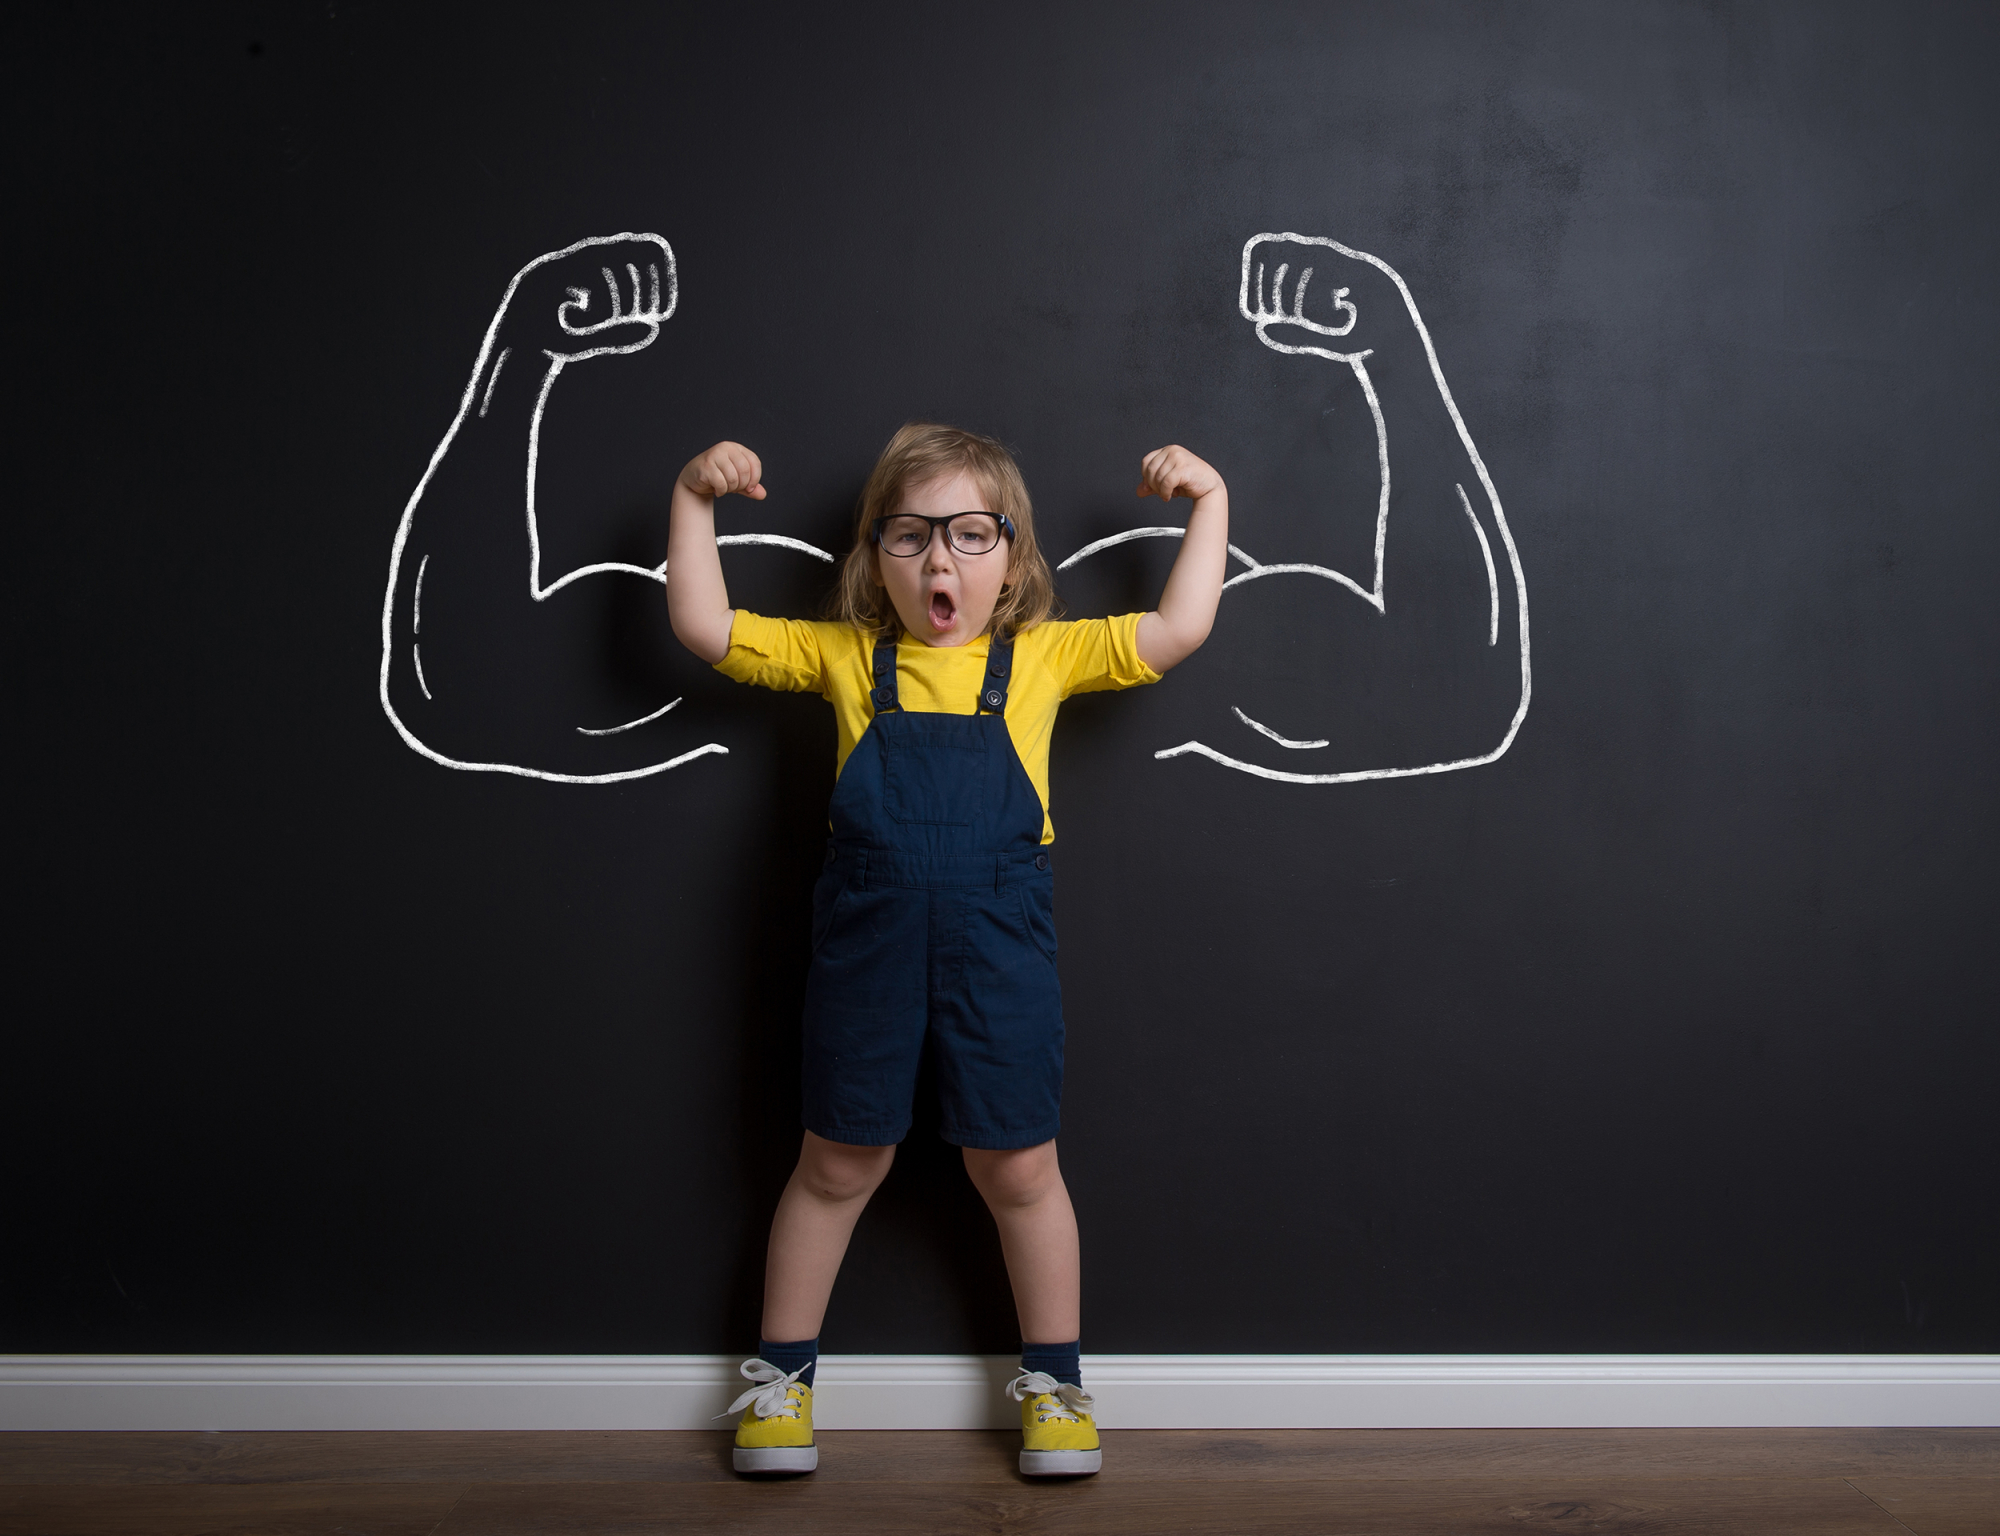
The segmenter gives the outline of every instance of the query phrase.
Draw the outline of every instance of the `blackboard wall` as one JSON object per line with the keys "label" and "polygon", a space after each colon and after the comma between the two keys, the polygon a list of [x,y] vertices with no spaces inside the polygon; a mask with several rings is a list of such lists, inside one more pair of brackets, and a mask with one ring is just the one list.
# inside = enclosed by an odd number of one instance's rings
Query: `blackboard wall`
{"label": "blackboard wall", "polygon": [[[670,476],[718,436],[760,449],[773,498],[724,522],[840,549],[853,496],[887,433],[920,414],[996,432],[1016,447],[1056,554],[1161,515],[1130,495],[1142,451],[1185,441],[1230,477],[1236,542],[1258,558],[1352,562],[1370,524],[1336,516],[1360,439],[1324,365],[1263,350],[1237,308],[1242,244],[1262,230],[1326,236],[1384,259],[1406,279],[1509,517],[1533,606],[1533,708],[1504,758],[1461,773],[1325,787],[1269,782],[1158,748],[1219,732],[1252,694],[1303,730],[1436,725],[1443,685],[1233,590],[1211,646],[1159,688],[1068,705],[1053,758],[1069,1069],[1063,1154],[1085,1232],[1087,1348],[1112,1351],[1987,1351],[2000,1349],[2000,1242],[1993,1142],[1996,672],[1996,12],[1983,5],[1716,4],[874,7],[519,6],[440,12],[342,2],[178,16],[156,7],[7,22],[14,231],[9,290],[14,836],[0,1348],[39,1351],[712,1351],[754,1341],[763,1229],[797,1143],[797,1015],[834,738],[823,704],[728,686],[674,646],[656,586],[623,577],[568,610],[550,642],[605,725],[683,697],[660,729],[729,747],[654,778],[590,788],[447,770],[405,747],[377,701],[384,585],[397,520],[459,405],[491,314],[517,268],[586,235],[656,231],[677,256],[680,306],[649,350],[580,367],[549,406],[539,476],[553,560],[661,560]],[[858,1236],[824,1333],[833,1350],[1001,1350],[1015,1338],[996,1242],[953,1156],[923,1119]],[[1173,549],[1153,539],[1064,573],[1077,615],[1148,604]],[[826,568],[784,549],[730,550],[732,595],[760,611],[810,612]]]}

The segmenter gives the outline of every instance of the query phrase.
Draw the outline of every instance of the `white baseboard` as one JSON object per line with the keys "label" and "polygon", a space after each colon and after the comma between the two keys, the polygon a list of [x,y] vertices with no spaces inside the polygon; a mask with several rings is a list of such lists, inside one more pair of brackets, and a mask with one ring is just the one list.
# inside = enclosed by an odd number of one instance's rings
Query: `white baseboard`
{"label": "white baseboard", "polygon": [[[2000,1426],[2000,1356],[1605,1356],[1093,1355],[1083,1364],[1100,1423],[1113,1428]],[[0,1356],[0,1430],[451,1430],[720,1429],[716,1415],[742,1387],[735,1356]],[[829,1355],[820,1362],[815,1410],[820,1428],[998,1428],[1019,1422],[1000,1389],[1018,1368],[1012,1358],[933,1355]]]}

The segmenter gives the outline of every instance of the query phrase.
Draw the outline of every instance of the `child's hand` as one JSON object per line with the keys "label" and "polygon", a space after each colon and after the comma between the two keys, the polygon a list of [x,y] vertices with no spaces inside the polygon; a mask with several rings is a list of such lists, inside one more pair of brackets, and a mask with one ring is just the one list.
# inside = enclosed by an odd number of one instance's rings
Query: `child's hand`
{"label": "child's hand", "polygon": [[712,498],[733,493],[755,500],[765,499],[766,491],[761,482],[761,462],[752,451],[737,442],[725,441],[713,446],[687,464],[679,476],[679,483],[699,496]]}
{"label": "child's hand", "polygon": [[1142,480],[1137,489],[1138,497],[1157,496],[1165,502],[1183,496],[1198,500],[1223,486],[1221,477],[1209,464],[1179,445],[1170,445],[1150,452],[1142,460]]}

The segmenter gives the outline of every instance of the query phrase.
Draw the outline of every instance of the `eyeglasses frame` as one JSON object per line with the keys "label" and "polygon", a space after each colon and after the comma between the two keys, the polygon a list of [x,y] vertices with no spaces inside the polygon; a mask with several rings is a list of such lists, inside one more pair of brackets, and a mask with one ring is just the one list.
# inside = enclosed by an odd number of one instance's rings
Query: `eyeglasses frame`
{"label": "eyeglasses frame", "polygon": [[[970,509],[960,512],[938,516],[900,512],[877,518],[871,526],[870,538],[890,558],[916,558],[926,552],[936,540],[938,528],[945,529],[947,547],[957,554],[967,554],[951,545],[949,523],[960,517],[974,515],[995,518],[1004,539],[1010,543],[1015,539],[1015,530],[1008,516],[984,509]],[[884,523],[899,517],[918,518],[930,525],[931,533],[923,547],[906,555],[888,549],[881,538]],[[976,553],[980,555],[993,552],[999,547],[997,543],[991,548]]]}

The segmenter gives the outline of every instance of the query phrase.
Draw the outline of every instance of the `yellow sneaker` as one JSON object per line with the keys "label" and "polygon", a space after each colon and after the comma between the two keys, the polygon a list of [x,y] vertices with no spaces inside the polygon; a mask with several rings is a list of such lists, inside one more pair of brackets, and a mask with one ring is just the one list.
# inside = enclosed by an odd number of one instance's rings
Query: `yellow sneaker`
{"label": "yellow sneaker", "polygon": [[1019,1460],[1020,1471],[1027,1476],[1096,1474],[1103,1464],[1099,1436],[1090,1411],[1095,1401],[1079,1387],[1059,1382],[1042,1372],[1025,1372],[1008,1385],[1008,1394],[1022,1404],[1023,1447]]}
{"label": "yellow sneaker", "polygon": [[732,1468],[739,1473],[800,1474],[815,1471],[818,1457],[812,1428],[812,1389],[796,1381],[803,1368],[788,1375],[759,1358],[742,1363],[739,1374],[757,1385],[737,1399],[721,1418],[742,1411],[735,1431]]}

